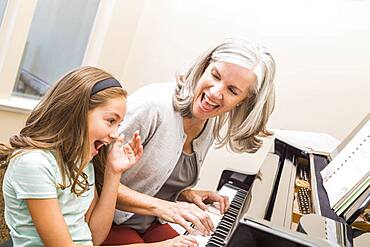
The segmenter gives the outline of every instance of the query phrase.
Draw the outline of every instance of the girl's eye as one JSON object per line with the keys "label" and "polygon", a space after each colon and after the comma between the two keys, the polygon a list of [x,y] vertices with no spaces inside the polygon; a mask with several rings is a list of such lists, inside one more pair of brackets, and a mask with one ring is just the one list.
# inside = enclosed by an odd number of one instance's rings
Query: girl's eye
{"label": "girl's eye", "polygon": [[115,119],[111,119],[107,120],[110,124],[114,124],[115,123]]}
{"label": "girl's eye", "polygon": [[233,95],[237,95],[237,93],[234,88],[230,87],[229,86],[229,90]]}

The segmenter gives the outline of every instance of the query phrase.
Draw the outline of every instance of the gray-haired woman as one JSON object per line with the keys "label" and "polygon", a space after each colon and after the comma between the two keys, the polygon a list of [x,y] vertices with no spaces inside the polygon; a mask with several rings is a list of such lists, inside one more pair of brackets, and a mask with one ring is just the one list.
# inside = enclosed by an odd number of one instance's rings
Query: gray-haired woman
{"label": "gray-haired woman", "polygon": [[115,223],[105,243],[116,244],[158,241],[172,237],[177,234],[168,224],[160,225],[157,219],[178,223],[191,233],[195,231],[189,226],[190,221],[204,234],[209,235],[214,227],[209,217],[204,211],[207,207],[205,203],[219,202],[221,214],[226,211],[229,204],[227,199],[211,191],[201,191],[192,189],[198,180],[200,168],[210,146],[214,143],[219,147],[226,145],[234,152],[255,152],[262,144],[262,140],[258,137],[271,134],[266,130],[266,124],[274,106],[274,85],[275,63],[269,52],[263,47],[255,45],[245,39],[233,38],[224,41],[197,59],[184,75],[178,76],[176,83],[168,83],[150,84],[138,90],[128,98],[128,111],[120,132],[127,136],[131,136],[135,130],[139,129],[145,152],[138,164],[122,175],[115,217]]}

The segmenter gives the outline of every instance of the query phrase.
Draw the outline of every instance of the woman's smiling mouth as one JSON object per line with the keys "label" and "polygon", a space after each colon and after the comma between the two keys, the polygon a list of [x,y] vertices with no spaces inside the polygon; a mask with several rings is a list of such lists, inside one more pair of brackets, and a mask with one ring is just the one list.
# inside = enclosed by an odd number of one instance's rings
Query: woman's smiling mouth
{"label": "woman's smiling mouth", "polygon": [[206,93],[203,93],[201,97],[200,104],[201,109],[204,111],[208,112],[213,110],[219,107],[220,105],[214,102],[208,97]]}

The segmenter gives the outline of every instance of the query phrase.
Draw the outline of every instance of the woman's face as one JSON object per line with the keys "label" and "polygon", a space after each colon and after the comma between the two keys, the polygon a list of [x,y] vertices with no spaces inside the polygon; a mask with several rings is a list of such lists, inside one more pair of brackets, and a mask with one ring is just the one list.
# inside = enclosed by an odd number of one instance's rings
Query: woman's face
{"label": "woman's face", "polygon": [[197,86],[192,108],[192,114],[194,118],[205,120],[209,118],[217,116],[231,110],[239,103],[246,99],[250,88],[254,86],[256,81],[256,76],[253,71],[235,64],[223,62],[211,62],[202,75]]}
{"label": "woman's face", "polygon": [[97,154],[99,150],[102,146],[110,144],[117,136],[116,132],[118,128],[119,124],[123,119],[125,115],[126,111],[126,100],[123,96],[121,97],[113,98],[108,100],[106,104],[97,107],[93,109],[88,112],[88,130],[89,140],[90,146],[91,158]]}

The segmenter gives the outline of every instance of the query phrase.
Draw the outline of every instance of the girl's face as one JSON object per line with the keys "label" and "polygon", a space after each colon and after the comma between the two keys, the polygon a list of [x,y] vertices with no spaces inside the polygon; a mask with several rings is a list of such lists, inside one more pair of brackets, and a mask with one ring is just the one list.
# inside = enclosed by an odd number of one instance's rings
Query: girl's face
{"label": "girl's face", "polygon": [[255,85],[256,77],[253,71],[235,64],[223,62],[211,62],[201,77],[197,86],[192,108],[192,114],[194,118],[205,120],[212,117],[215,117],[231,110],[238,104],[247,98],[249,89]]}
{"label": "girl's face", "polygon": [[122,121],[125,115],[126,111],[126,100],[124,96],[120,97],[114,98],[108,100],[106,104],[97,107],[93,109],[88,112],[88,131],[90,147],[91,158],[96,155],[101,147],[109,144],[118,137],[116,133],[120,122]]}

